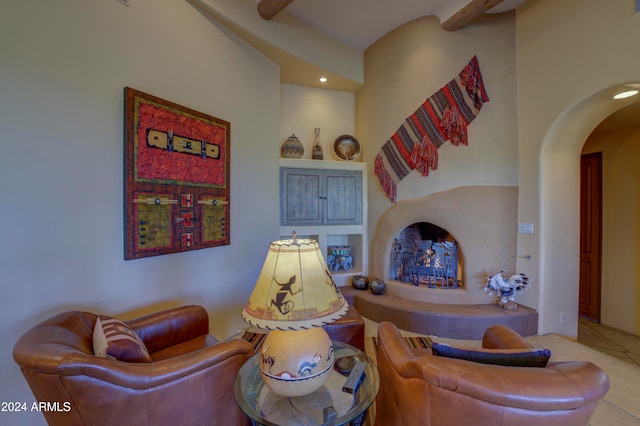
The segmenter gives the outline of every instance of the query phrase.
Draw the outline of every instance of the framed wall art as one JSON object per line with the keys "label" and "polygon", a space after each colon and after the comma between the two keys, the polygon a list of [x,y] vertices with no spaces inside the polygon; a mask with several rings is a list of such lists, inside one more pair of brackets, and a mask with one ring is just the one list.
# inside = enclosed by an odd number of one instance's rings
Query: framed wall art
{"label": "framed wall art", "polygon": [[230,123],[131,88],[125,87],[124,175],[125,260],[193,250],[230,244],[230,207],[229,164]]}

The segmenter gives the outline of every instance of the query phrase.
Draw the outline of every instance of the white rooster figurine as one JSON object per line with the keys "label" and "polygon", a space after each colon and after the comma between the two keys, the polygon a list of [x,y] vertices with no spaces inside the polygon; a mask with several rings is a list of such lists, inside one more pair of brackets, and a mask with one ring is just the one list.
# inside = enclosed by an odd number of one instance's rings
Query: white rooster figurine
{"label": "white rooster figurine", "polygon": [[501,299],[502,304],[507,304],[508,301],[515,302],[515,298],[516,294],[521,293],[527,290],[529,286],[529,278],[523,273],[516,274],[507,279],[501,275],[506,271],[502,269],[500,272],[487,278],[487,282],[485,286],[484,291],[490,295],[497,294]]}

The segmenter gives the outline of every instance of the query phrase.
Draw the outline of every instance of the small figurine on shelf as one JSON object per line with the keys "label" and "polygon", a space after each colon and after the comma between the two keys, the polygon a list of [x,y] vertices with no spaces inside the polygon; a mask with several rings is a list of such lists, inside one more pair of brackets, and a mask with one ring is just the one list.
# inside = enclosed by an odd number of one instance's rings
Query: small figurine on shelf
{"label": "small figurine on shelf", "polygon": [[338,271],[342,270],[347,271],[353,267],[353,260],[351,254],[351,246],[328,246],[329,252],[327,259],[327,265],[331,271]]}
{"label": "small figurine on shelf", "polygon": [[312,155],[312,159],[319,160],[323,160],[323,151],[319,136],[320,132],[320,128],[316,128],[314,129],[315,135],[313,145]]}
{"label": "small figurine on shelf", "polygon": [[505,278],[501,275],[506,271],[501,269],[497,274],[487,277],[487,282],[485,286],[484,291],[490,295],[497,294],[498,298],[497,303],[500,307],[510,310],[517,310],[516,295],[527,290],[530,286],[529,279],[525,274],[521,273],[513,275],[509,278]]}

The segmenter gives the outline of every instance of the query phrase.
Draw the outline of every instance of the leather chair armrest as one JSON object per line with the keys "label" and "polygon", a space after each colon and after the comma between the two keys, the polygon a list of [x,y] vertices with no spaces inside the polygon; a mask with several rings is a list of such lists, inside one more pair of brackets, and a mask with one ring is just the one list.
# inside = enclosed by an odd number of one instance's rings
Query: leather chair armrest
{"label": "leather chair armrest", "polygon": [[483,335],[482,343],[482,347],[488,349],[523,349],[528,350],[533,348],[520,334],[508,327],[503,325],[495,325],[488,328]]}
{"label": "leather chair armrest", "polygon": [[409,346],[395,325],[390,322],[381,322],[378,326],[378,339],[379,351],[385,351],[385,357],[389,359],[399,375],[406,378],[411,377],[423,377],[422,367],[415,361],[422,358],[417,356],[418,353],[426,357],[431,357],[430,352],[422,350],[417,352]]}
{"label": "leather chair armrest", "polygon": [[200,350],[157,362],[147,363],[131,363],[93,356],[85,356],[80,363],[76,360],[61,365],[58,372],[64,376],[84,376],[113,384],[125,388],[143,390],[166,384],[215,366],[235,357],[241,357],[245,361],[255,354],[249,342],[239,339],[233,339]]}
{"label": "leather chair armrest", "polygon": [[461,360],[432,357],[426,361],[422,361],[425,373],[424,378],[432,385],[478,400],[501,406],[540,411],[569,410],[577,409],[602,397],[608,389],[608,379],[605,373],[596,366],[587,362],[568,362],[561,368],[510,367],[475,363]]}
{"label": "leather chair armrest", "polygon": [[128,321],[127,323],[143,341],[149,352],[153,353],[209,333],[209,319],[207,311],[201,306],[195,305],[188,305],[151,314],[143,317]]}

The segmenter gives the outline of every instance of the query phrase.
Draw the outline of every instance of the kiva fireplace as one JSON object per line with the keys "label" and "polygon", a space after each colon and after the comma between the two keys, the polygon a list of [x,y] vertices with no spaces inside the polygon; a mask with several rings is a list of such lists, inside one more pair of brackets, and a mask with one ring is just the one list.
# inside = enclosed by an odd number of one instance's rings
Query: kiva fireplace
{"label": "kiva fireplace", "polygon": [[501,270],[514,271],[516,263],[517,217],[517,187],[485,186],[467,186],[444,191],[422,198],[398,202],[381,216],[374,231],[371,248],[372,276],[386,280],[387,293],[408,299],[449,304],[479,304],[495,302],[495,298],[486,294],[483,290],[487,277]]}
{"label": "kiva fireplace", "polygon": [[463,256],[456,240],[448,231],[436,225],[425,222],[419,222],[408,226],[401,231],[397,238],[393,239],[391,261],[391,279],[416,286],[425,286],[432,288],[452,289],[462,287],[462,274]]}

